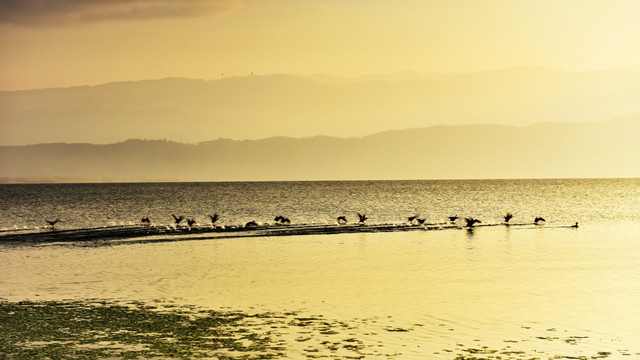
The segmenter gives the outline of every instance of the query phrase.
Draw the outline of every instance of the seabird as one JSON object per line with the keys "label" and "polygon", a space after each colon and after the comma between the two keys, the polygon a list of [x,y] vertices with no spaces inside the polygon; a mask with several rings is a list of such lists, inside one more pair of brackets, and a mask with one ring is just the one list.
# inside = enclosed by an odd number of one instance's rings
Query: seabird
{"label": "seabird", "polygon": [[423,225],[425,223],[426,219],[427,218],[416,218],[416,222],[417,221],[419,225]]}
{"label": "seabird", "polygon": [[574,228],[578,228],[578,222],[575,223],[575,224],[570,227]]}
{"label": "seabird", "polygon": [[357,214],[359,218],[359,222],[360,224],[364,224],[364,222],[368,219],[365,214],[363,214],[357,213]]}
{"label": "seabird", "polygon": [[347,222],[347,220],[345,216],[341,216],[337,217],[337,223],[340,224],[346,224]]}
{"label": "seabird", "polygon": [[190,229],[195,223],[196,225],[196,220],[194,219],[187,219],[187,224]]}
{"label": "seabird", "polygon": [[448,217],[451,223],[454,223],[458,218],[458,216],[456,215],[454,216],[450,216]]}
{"label": "seabird", "polygon": [[274,218],[275,223],[281,225],[287,225],[291,224],[291,220],[290,219],[280,215],[279,215]]}
{"label": "seabird", "polygon": [[52,227],[50,228],[54,228],[56,223],[61,222],[61,221],[62,220],[58,219],[51,221],[45,219],[45,222],[49,224]]}
{"label": "seabird", "polygon": [[469,218],[465,218],[467,228],[468,227],[472,227],[477,223],[481,223],[481,221],[477,219],[467,217]]}
{"label": "seabird", "polygon": [[177,217],[176,215],[172,214],[171,214],[174,219],[174,222],[177,227],[184,218],[185,217],[181,216]]}
{"label": "seabird", "polygon": [[509,221],[513,216],[513,214],[509,212],[508,212],[504,215],[504,219],[505,223],[508,223]]}
{"label": "seabird", "polygon": [[409,223],[411,223],[416,219],[418,218],[419,214],[415,214],[417,215],[411,216],[407,218]]}
{"label": "seabird", "polygon": [[245,228],[256,227],[259,225],[254,221],[252,221],[254,220],[250,221],[245,224]]}
{"label": "seabird", "polygon": [[212,215],[209,214],[208,216],[210,219],[212,224],[215,224],[216,222],[219,218],[218,214],[216,213],[215,213]]}
{"label": "seabird", "polygon": [[534,220],[534,224],[538,225],[541,222],[546,222],[546,220],[544,218],[540,217],[536,217]]}
{"label": "seabird", "polygon": [[150,220],[148,216],[146,217],[145,217],[141,219],[141,223],[146,224],[150,224]]}

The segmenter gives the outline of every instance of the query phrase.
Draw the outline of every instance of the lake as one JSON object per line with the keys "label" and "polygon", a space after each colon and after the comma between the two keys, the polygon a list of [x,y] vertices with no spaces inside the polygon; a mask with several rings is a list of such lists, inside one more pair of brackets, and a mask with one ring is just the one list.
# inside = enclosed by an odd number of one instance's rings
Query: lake
{"label": "lake", "polygon": [[[293,224],[320,224],[331,228],[340,214],[356,222],[356,211],[368,214],[367,224],[406,223],[408,216],[419,215],[431,224],[446,223],[448,215],[475,216],[484,224],[501,224],[504,212],[512,212],[514,225],[390,232],[215,238],[171,237],[176,241],[121,244],[116,242],[44,243],[33,245],[0,244],[0,296],[12,303],[26,300],[138,302],[274,315],[271,336],[280,340],[284,350],[278,358],[456,359],[605,358],[634,357],[640,355],[640,231],[640,179],[570,179],[562,180],[493,180],[235,183],[78,184],[0,185],[3,234],[43,232],[43,218],[61,218],[61,229],[137,224],[142,216],[149,216],[156,227],[172,224],[171,213],[194,217],[204,227],[209,213],[220,213],[220,225],[236,225],[251,220],[267,224],[279,213],[289,217]],[[544,225],[532,225],[535,215],[545,217]],[[314,319],[312,324],[301,323],[301,319]],[[578,221],[580,228],[567,227]]]}

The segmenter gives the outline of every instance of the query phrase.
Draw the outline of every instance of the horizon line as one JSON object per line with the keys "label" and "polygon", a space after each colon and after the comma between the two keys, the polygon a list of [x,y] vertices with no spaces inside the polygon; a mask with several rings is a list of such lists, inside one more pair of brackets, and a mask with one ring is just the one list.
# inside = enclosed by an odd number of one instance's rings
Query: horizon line
{"label": "horizon line", "polygon": [[629,68],[640,67],[640,64],[631,64],[612,67],[586,69],[574,71],[570,71],[559,67],[543,65],[524,64],[502,67],[491,68],[473,71],[455,71],[443,72],[437,71],[425,72],[409,69],[391,72],[383,72],[365,73],[355,76],[345,76],[326,73],[325,72],[303,73],[284,73],[280,72],[266,73],[257,73],[249,72],[245,74],[232,74],[227,76],[222,75],[212,78],[196,78],[185,76],[170,75],[165,77],[138,79],[130,79],[114,80],[105,82],[78,84],[73,84],[60,86],[10,89],[0,89],[0,92],[14,92],[37,91],[60,89],[68,89],[86,87],[92,88],[112,84],[131,83],[168,80],[186,80],[210,82],[228,79],[243,78],[254,76],[258,77],[281,76],[286,76],[298,78],[305,78],[304,80],[315,82],[314,80],[308,78],[314,76],[324,76],[346,81],[356,81],[371,76],[389,76],[407,73],[413,73],[419,76],[438,75],[469,75],[473,74],[497,72],[506,70],[523,69],[525,68],[554,70],[571,75],[573,74],[616,70]]}

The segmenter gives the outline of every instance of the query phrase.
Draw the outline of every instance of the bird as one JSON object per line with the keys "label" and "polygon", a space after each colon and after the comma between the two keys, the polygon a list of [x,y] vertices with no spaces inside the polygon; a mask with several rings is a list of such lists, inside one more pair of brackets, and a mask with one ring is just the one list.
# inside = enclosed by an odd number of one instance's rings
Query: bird
{"label": "bird", "polygon": [[451,223],[453,223],[458,219],[458,215],[454,215],[456,216],[450,216],[448,217]]}
{"label": "bird", "polygon": [[481,221],[477,219],[468,217],[469,218],[465,218],[467,228],[468,227],[472,227],[477,223],[481,223]]}
{"label": "bird", "polygon": [[416,218],[416,222],[417,221],[419,225],[423,225],[425,223],[426,219],[427,218]]}
{"label": "bird", "polygon": [[347,222],[347,220],[345,216],[338,216],[336,220],[338,224],[346,224]]}
{"label": "bird", "polygon": [[364,222],[368,219],[366,215],[364,214],[357,213],[357,214],[359,218],[359,222],[360,224],[364,224]]}
{"label": "bird", "polygon": [[570,227],[572,228],[578,228],[578,222],[575,223],[575,224]]}
{"label": "bird", "polygon": [[536,217],[534,220],[534,224],[539,225],[541,221],[542,222],[546,222],[546,220],[544,218],[540,217]]}
{"label": "bird", "polygon": [[193,225],[197,223],[195,219],[187,219],[187,224],[190,229]]}
{"label": "bird", "polygon": [[247,228],[257,227],[258,226],[257,222],[256,222],[252,220],[252,221],[247,222],[244,227]]}
{"label": "bird", "polygon": [[171,214],[174,219],[174,222],[177,227],[184,218],[185,217],[181,216],[177,217],[176,215],[172,214]]}
{"label": "bird", "polygon": [[289,225],[291,224],[291,220],[290,219],[280,215],[279,215],[274,218],[274,220],[277,225]]}
{"label": "bird", "polygon": [[146,224],[150,224],[150,220],[148,216],[146,217],[145,217],[141,219],[141,223]]}
{"label": "bird", "polygon": [[54,228],[56,223],[61,222],[61,221],[62,220],[58,219],[52,221],[48,220],[45,219],[45,222],[49,224],[49,225],[52,229]]}
{"label": "bird", "polygon": [[210,219],[212,224],[215,224],[219,218],[218,214],[216,213],[215,213],[212,215],[209,214],[208,216]]}
{"label": "bird", "polygon": [[509,221],[513,216],[513,214],[509,212],[508,212],[504,215],[504,219],[505,223],[508,223]]}
{"label": "bird", "polygon": [[418,214],[411,216],[407,218],[409,223],[411,223],[416,219],[418,218],[419,214]]}

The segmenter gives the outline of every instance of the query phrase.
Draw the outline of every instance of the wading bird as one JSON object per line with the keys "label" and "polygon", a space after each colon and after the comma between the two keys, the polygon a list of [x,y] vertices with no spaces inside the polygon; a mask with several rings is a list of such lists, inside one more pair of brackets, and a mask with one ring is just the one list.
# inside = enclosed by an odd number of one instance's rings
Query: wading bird
{"label": "wading bird", "polygon": [[338,224],[346,224],[347,222],[347,220],[345,216],[338,216],[336,220]]}
{"label": "wading bird", "polygon": [[468,227],[472,227],[477,223],[481,223],[481,221],[477,219],[468,217],[469,218],[465,218],[467,228]]}
{"label": "wading bird", "polygon": [[534,224],[538,225],[542,222],[546,222],[546,220],[544,218],[540,217],[536,217],[534,220]]}
{"label": "wading bird", "polygon": [[511,218],[513,217],[512,213],[508,212],[504,215],[504,219],[505,223],[508,223]]}
{"label": "wading bird", "polygon": [[197,223],[195,219],[187,219],[187,224],[189,228],[190,228],[195,224]]}
{"label": "wading bird", "polygon": [[171,214],[174,219],[174,223],[176,226],[180,226],[179,225],[184,218],[183,216],[179,216],[179,217],[173,214]]}
{"label": "wading bird", "polygon": [[366,215],[364,214],[357,213],[357,214],[359,218],[359,222],[360,224],[364,224],[364,222],[368,219]]}

